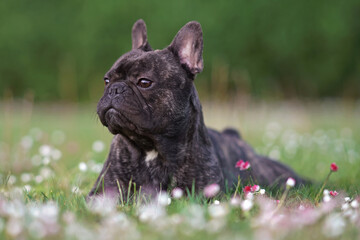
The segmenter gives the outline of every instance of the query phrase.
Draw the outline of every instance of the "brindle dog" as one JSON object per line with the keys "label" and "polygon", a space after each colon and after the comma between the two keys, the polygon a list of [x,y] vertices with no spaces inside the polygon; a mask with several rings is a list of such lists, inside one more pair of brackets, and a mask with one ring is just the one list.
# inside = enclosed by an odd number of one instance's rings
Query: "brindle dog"
{"label": "brindle dog", "polygon": [[[193,83],[195,76],[203,70],[203,60],[202,56],[203,44],[202,30],[199,22],[189,22],[179,31],[169,46],[161,50],[152,50],[147,40],[146,26],[143,20],[138,20],[134,25],[132,31],[132,50],[120,57],[104,76],[105,86],[104,94],[97,105],[97,113],[103,125],[107,127],[114,136],[109,154],[102,171],[89,195],[90,196],[104,192],[115,194],[119,194],[119,187],[125,192],[130,181],[143,189],[159,191],[175,187],[183,189],[190,189],[194,186],[196,191],[202,190],[206,186],[213,183],[217,183],[224,189],[226,183],[230,188],[237,184],[239,174],[243,182],[250,179],[262,186],[282,184],[290,177],[295,178],[297,185],[305,182],[289,168],[279,162],[257,154],[253,150],[240,136],[236,130],[230,129],[220,132],[207,128],[204,123],[202,109],[197,92]],[[235,166],[236,162],[241,159],[251,164],[251,168],[246,171],[239,171]]]}

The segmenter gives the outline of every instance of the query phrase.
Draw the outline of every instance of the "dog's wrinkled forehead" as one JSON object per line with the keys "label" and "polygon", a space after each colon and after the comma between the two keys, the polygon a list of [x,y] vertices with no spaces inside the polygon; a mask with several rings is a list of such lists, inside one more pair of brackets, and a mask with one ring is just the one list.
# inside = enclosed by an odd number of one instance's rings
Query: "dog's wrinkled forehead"
{"label": "dog's wrinkled forehead", "polygon": [[135,78],[148,77],[155,76],[159,78],[164,79],[168,78],[171,74],[181,70],[179,65],[174,58],[173,54],[171,54],[167,49],[161,50],[150,51],[146,52],[141,50],[135,49],[123,55],[115,62],[111,68],[105,75],[106,78],[121,78],[131,76]]}

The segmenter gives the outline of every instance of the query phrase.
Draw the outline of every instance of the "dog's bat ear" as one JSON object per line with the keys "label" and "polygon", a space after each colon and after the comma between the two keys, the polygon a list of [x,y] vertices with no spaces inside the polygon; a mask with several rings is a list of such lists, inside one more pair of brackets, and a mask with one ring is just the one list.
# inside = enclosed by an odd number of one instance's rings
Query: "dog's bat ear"
{"label": "dog's bat ear", "polygon": [[152,49],[147,40],[147,34],[146,25],[145,23],[141,18],[134,23],[132,30],[132,49],[140,49],[144,51],[151,51]]}
{"label": "dog's bat ear", "polygon": [[203,60],[202,56],[203,46],[203,36],[201,26],[198,22],[193,21],[188,23],[183,27],[179,31],[170,45],[169,48],[179,59],[180,63],[185,67],[185,69],[194,75],[201,72],[203,69]]}

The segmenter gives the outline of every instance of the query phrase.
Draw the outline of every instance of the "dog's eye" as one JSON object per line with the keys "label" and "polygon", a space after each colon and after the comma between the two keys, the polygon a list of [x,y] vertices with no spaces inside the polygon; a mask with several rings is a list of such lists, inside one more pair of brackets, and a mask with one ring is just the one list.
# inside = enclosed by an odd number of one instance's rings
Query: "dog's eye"
{"label": "dog's eye", "polygon": [[105,85],[109,84],[110,80],[107,78],[104,79],[104,83]]}
{"label": "dog's eye", "polygon": [[152,85],[152,81],[144,78],[143,78],[139,80],[137,84],[139,87],[143,88],[147,88],[151,86]]}

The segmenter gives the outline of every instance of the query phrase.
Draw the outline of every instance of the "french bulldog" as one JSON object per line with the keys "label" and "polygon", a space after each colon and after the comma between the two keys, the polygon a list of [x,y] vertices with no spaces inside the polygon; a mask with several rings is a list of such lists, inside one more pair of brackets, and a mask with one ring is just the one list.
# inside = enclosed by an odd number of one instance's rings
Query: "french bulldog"
{"label": "french bulldog", "polygon": [[[102,124],[107,127],[114,136],[108,157],[98,178],[88,196],[90,197],[97,194],[108,193],[117,195],[126,192],[130,183],[139,188],[156,191],[164,190],[177,187],[184,190],[193,188],[197,192],[201,191],[205,186],[216,183],[224,190],[225,186],[232,187],[237,185],[239,175],[243,184],[250,180],[262,186],[283,185],[288,178],[292,177],[299,186],[305,181],[295,174],[293,170],[277,161],[272,160],[267,157],[258,155],[242,138],[235,129],[227,129],[221,132],[207,128],[204,123],[202,109],[194,83],[195,76],[203,70],[203,36],[201,26],[198,22],[193,21],[188,23],[180,29],[169,46],[161,50],[153,50],[147,40],[147,32],[145,22],[140,19],[132,27],[132,50],[121,56],[104,76],[105,88],[104,93],[97,105],[97,113]],[[249,162],[251,166],[249,170],[241,171],[234,166],[240,159]]]}

